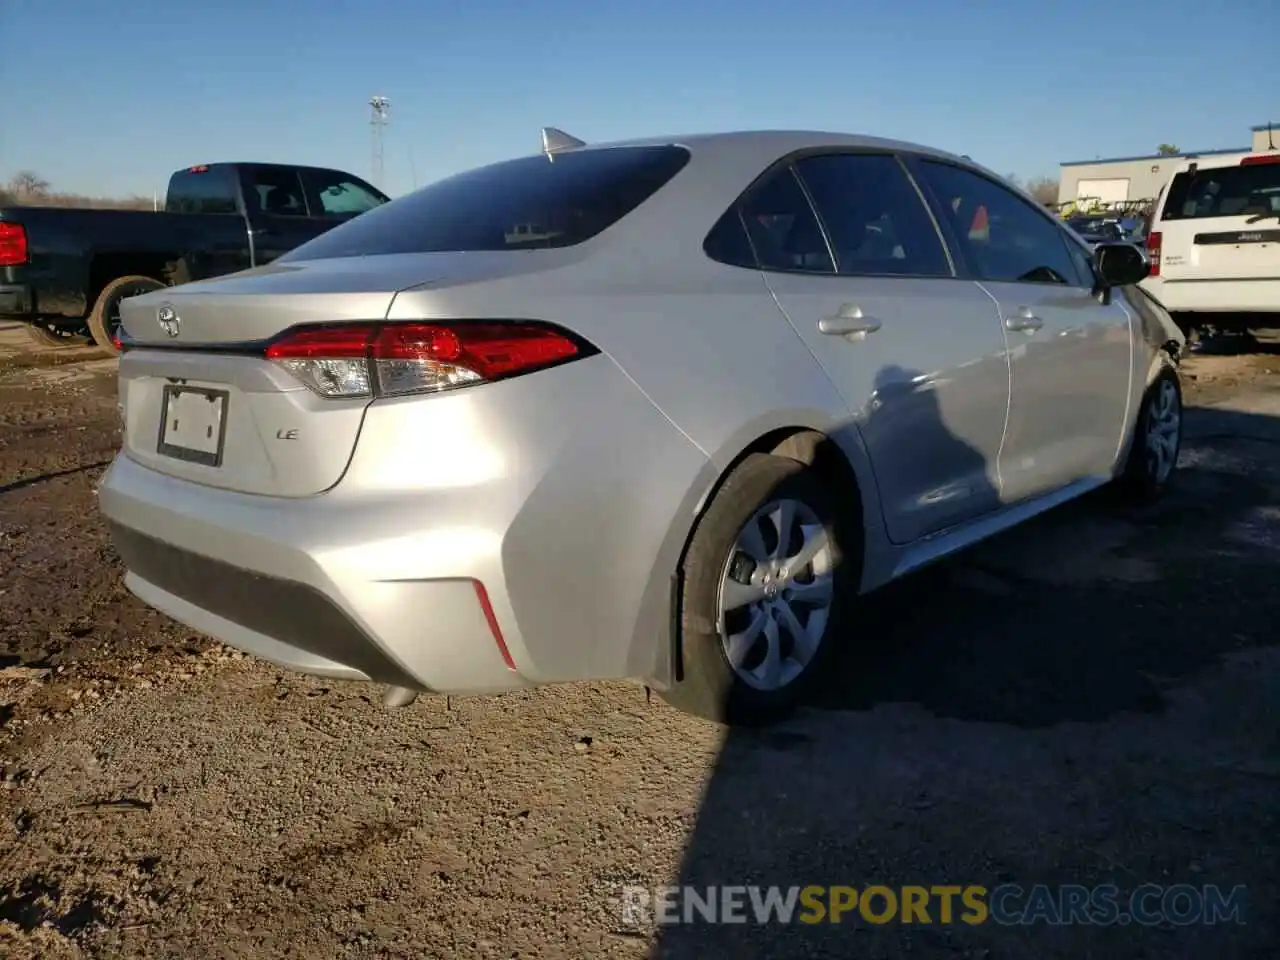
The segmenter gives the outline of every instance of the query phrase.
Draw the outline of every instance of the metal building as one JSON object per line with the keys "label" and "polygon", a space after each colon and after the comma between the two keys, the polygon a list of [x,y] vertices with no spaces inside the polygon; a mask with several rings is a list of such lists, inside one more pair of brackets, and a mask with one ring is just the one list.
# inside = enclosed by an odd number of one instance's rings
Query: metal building
{"label": "metal building", "polygon": [[1146,200],[1153,201],[1179,164],[1189,159],[1200,157],[1229,158],[1280,149],[1280,123],[1251,127],[1252,143],[1241,147],[1165,155],[1161,154],[1065,162],[1061,164],[1058,201],[1061,205],[1073,201],[1086,209],[1095,202],[1103,205]]}

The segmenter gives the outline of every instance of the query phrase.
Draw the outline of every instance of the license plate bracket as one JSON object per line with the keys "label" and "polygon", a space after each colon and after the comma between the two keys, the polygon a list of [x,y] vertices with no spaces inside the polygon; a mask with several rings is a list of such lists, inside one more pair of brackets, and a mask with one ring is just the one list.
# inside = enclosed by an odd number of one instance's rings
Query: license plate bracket
{"label": "license plate bracket", "polygon": [[222,390],[168,383],[164,388],[157,446],[157,453],[171,458],[215,468],[220,467],[223,460],[229,392]]}

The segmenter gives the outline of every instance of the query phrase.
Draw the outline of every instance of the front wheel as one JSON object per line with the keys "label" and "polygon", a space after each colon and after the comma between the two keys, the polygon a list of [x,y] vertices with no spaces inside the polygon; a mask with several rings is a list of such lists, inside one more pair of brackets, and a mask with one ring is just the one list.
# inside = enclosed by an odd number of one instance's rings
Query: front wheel
{"label": "front wheel", "polygon": [[753,453],[734,469],[697,525],[684,563],[679,640],[684,678],[661,696],[668,702],[689,713],[730,724],[757,725],[780,719],[793,709],[831,651],[842,608],[854,583],[841,548],[837,508],[829,491],[808,465],[787,458]]}
{"label": "front wheel", "polygon": [[89,329],[97,346],[113,356],[119,352],[115,344],[115,338],[121,328],[120,305],[124,299],[164,288],[166,284],[148,276],[134,275],[119,278],[108,284],[100,293],[88,318]]}
{"label": "front wheel", "polygon": [[1155,500],[1168,488],[1176,473],[1183,431],[1183,405],[1179,380],[1174,372],[1167,370],[1159,375],[1145,393],[1134,430],[1134,434],[1126,464],[1119,478],[1120,484],[1129,494],[1140,500]]}

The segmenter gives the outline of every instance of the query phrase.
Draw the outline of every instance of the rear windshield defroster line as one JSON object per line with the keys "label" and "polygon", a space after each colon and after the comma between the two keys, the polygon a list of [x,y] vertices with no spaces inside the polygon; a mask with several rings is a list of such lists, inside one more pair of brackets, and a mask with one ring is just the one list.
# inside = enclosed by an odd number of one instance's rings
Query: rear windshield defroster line
{"label": "rear windshield defroster line", "polygon": [[690,161],[689,151],[676,145],[659,145],[590,149],[527,157],[494,164],[455,175],[369,211],[313,239],[280,258],[280,262],[408,253],[520,250],[569,247],[585,242],[622,219],[669,182]]}

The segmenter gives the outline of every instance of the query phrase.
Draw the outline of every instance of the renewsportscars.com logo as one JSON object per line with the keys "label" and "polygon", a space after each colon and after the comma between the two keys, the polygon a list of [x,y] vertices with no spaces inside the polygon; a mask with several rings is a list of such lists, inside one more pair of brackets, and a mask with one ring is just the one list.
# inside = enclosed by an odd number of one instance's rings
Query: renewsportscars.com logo
{"label": "renewsportscars.com logo", "polygon": [[1247,890],[1242,884],[1227,890],[1214,886],[1144,884],[1126,892],[1116,885],[1037,885],[1027,888],[1012,884],[993,887],[945,885],[867,886],[667,886],[661,887],[623,886],[617,899],[620,921],[630,929],[682,923],[825,924],[859,922],[876,925],[895,923],[936,925],[996,923],[1002,925],[1208,925],[1245,922]]}

